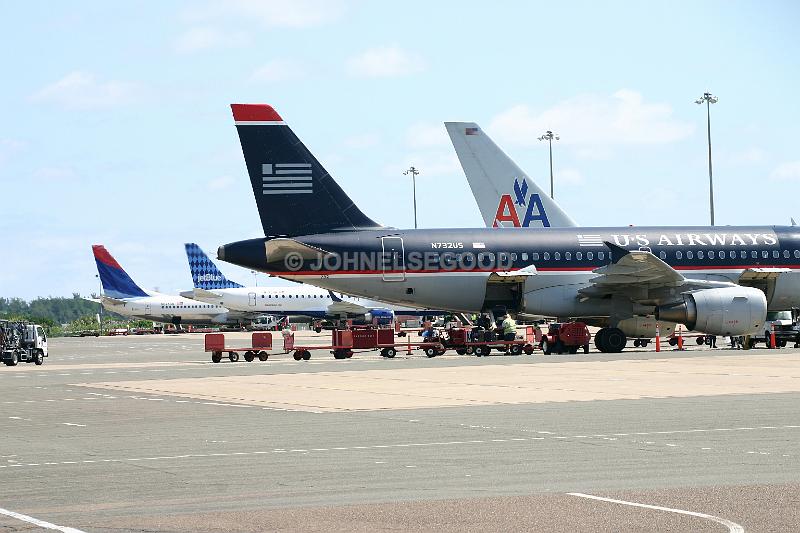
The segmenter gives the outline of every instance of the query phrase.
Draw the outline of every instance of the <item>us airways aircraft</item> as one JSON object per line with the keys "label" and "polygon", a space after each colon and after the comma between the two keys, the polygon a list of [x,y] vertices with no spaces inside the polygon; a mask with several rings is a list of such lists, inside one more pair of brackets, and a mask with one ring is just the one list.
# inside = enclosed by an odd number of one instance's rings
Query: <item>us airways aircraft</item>
{"label": "us airways aircraft", "polygon": [[601,326],[594,343],[603,352],[620,352],[627,342],[624,322],[655,317],[714,335],[740,335],[759,331],[769,310],[784,310],[800,306],[800,231],[795,227],[581,227],[536,229],[506,228],[401,230],[382,226],[363,214],[270,105],[234,104],[232,109],[265,236],[220,246],[217,257],[234,264],[329,289],[402,304],[471,312],[503,306],[514,312],[582,319]]}
{"label": "us airways aircraft", "polygon": [[431,316],[444,314],[440,311],[418,309],[382,303],[358,297],[353,297],[342,294],[337,295],[330,291],[310,285],[300,285],[296,287],[247,287],[227,279],[214,263],[196,243],[185,243],[185,249],[194,284],[194,291],[181,294],[199,301],[221,305],[233,311],[281,316],[302,316],[314,318],[341,319],[354,319],[359,322],[370,323],[376,320],[383,323],[391,323],[397,316],[410,317]]}
{"label": "us airways aircraft", "polygon": [[238,322],[225,307],[199,302],[178,296],[174,296],[151,291],[146,291],[139,287],[105,248],[101,245],[93,245],[92,248],[104,293],[101,297],[102,304],[108,310],[121,315],[160,322],[177,324],[225,324]]}

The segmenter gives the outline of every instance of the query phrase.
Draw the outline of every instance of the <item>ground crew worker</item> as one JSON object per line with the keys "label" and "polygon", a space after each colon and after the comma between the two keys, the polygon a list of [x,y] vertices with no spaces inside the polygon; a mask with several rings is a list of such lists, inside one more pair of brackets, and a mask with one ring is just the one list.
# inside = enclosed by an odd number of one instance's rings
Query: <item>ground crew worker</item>
{"label": "ground crew worker", "polygon": [[509,341],[515,340],[516,336],[516,323],[510,315],[506,314],[503,319],[502,326],[503,330],[504,340]]}

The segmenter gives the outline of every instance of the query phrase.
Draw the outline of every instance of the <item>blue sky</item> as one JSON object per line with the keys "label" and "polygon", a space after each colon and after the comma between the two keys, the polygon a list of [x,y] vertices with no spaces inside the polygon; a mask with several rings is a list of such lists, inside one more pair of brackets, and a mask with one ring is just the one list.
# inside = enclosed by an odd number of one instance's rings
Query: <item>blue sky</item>
{"label": "blue sky", "polygon": [[[535,139],[548,128],[562,135],[554,147],[556,198],[577,222],[586,225],[707,224],[708,216],[705,111],[693,101],[708,89],[721,99],[712,108],[717,224],[787,224],[791,215],[800,221],[800,106],[797,102],[800,4],[793,2],[476,2],[378,2],[335,0],[235,0],[228,2],[4,2],[0,26],[3,79],[0,88],[0,227],[3,237],[0,296],[35,297],[97,291],[91,244],[103,243],[142,287],[173,292],[191,287],[182,244],[193,240],[212,253],[219,244],[262,235],[228,103],[263,102],[272,104],[366,213],[385,224],[412,227],[411,185],[401,172],[411,164],[417,165],[420,227],[476,227],[482,221],[441,123],[446,120],[476,121],[535,179],[547,186],[547,148]],[[248,271],[222,263],[228,277],[251,283]]]}

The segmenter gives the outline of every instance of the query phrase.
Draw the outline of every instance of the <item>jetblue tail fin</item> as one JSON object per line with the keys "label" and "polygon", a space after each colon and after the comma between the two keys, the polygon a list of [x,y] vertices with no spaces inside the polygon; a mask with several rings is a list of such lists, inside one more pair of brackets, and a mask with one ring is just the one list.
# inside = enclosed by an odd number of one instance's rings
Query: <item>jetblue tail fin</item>
{"label": "jetblue tail fin", "polygon": [[237,288],[242,287],[242,285],[229,280],[221,273],[213,262],[196,243],[185,243],[185,249],[193,281],[194,287],[199,289],[210,290],[214,289]]}
{"label": "jetblue tail fin", "polygon": [[573,227],[577,224],[532,180],[474,123],[456,122],[446,122],[445,125],[487,227]]}
{"label": "jetblue tail fin", "polygon": [[101,282],[105,295],[117,299],[148,296],[148,294],[137,285],[106,249],[103,245],[93,245],[92,248]]}
{"label": "jetblue tail fin", "polygon": [[232,104],[231,106],[264,232],[267,237],[290,236],[356,229],[379,228],[378,224],[363,214],[271,106],[264,104]]}

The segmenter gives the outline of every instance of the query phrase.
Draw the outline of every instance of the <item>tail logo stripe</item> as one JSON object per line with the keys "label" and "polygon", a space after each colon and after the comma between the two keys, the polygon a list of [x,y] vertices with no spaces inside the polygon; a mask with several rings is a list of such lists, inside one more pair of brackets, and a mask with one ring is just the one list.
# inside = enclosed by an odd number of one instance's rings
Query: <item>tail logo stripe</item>
{"label": "tail logo stripe", "polygon": [[266,195],[285,194],[306,194],[313,193],[313,178],[311,164],[307,163],[264,163],[262,166],[262,194]]}

